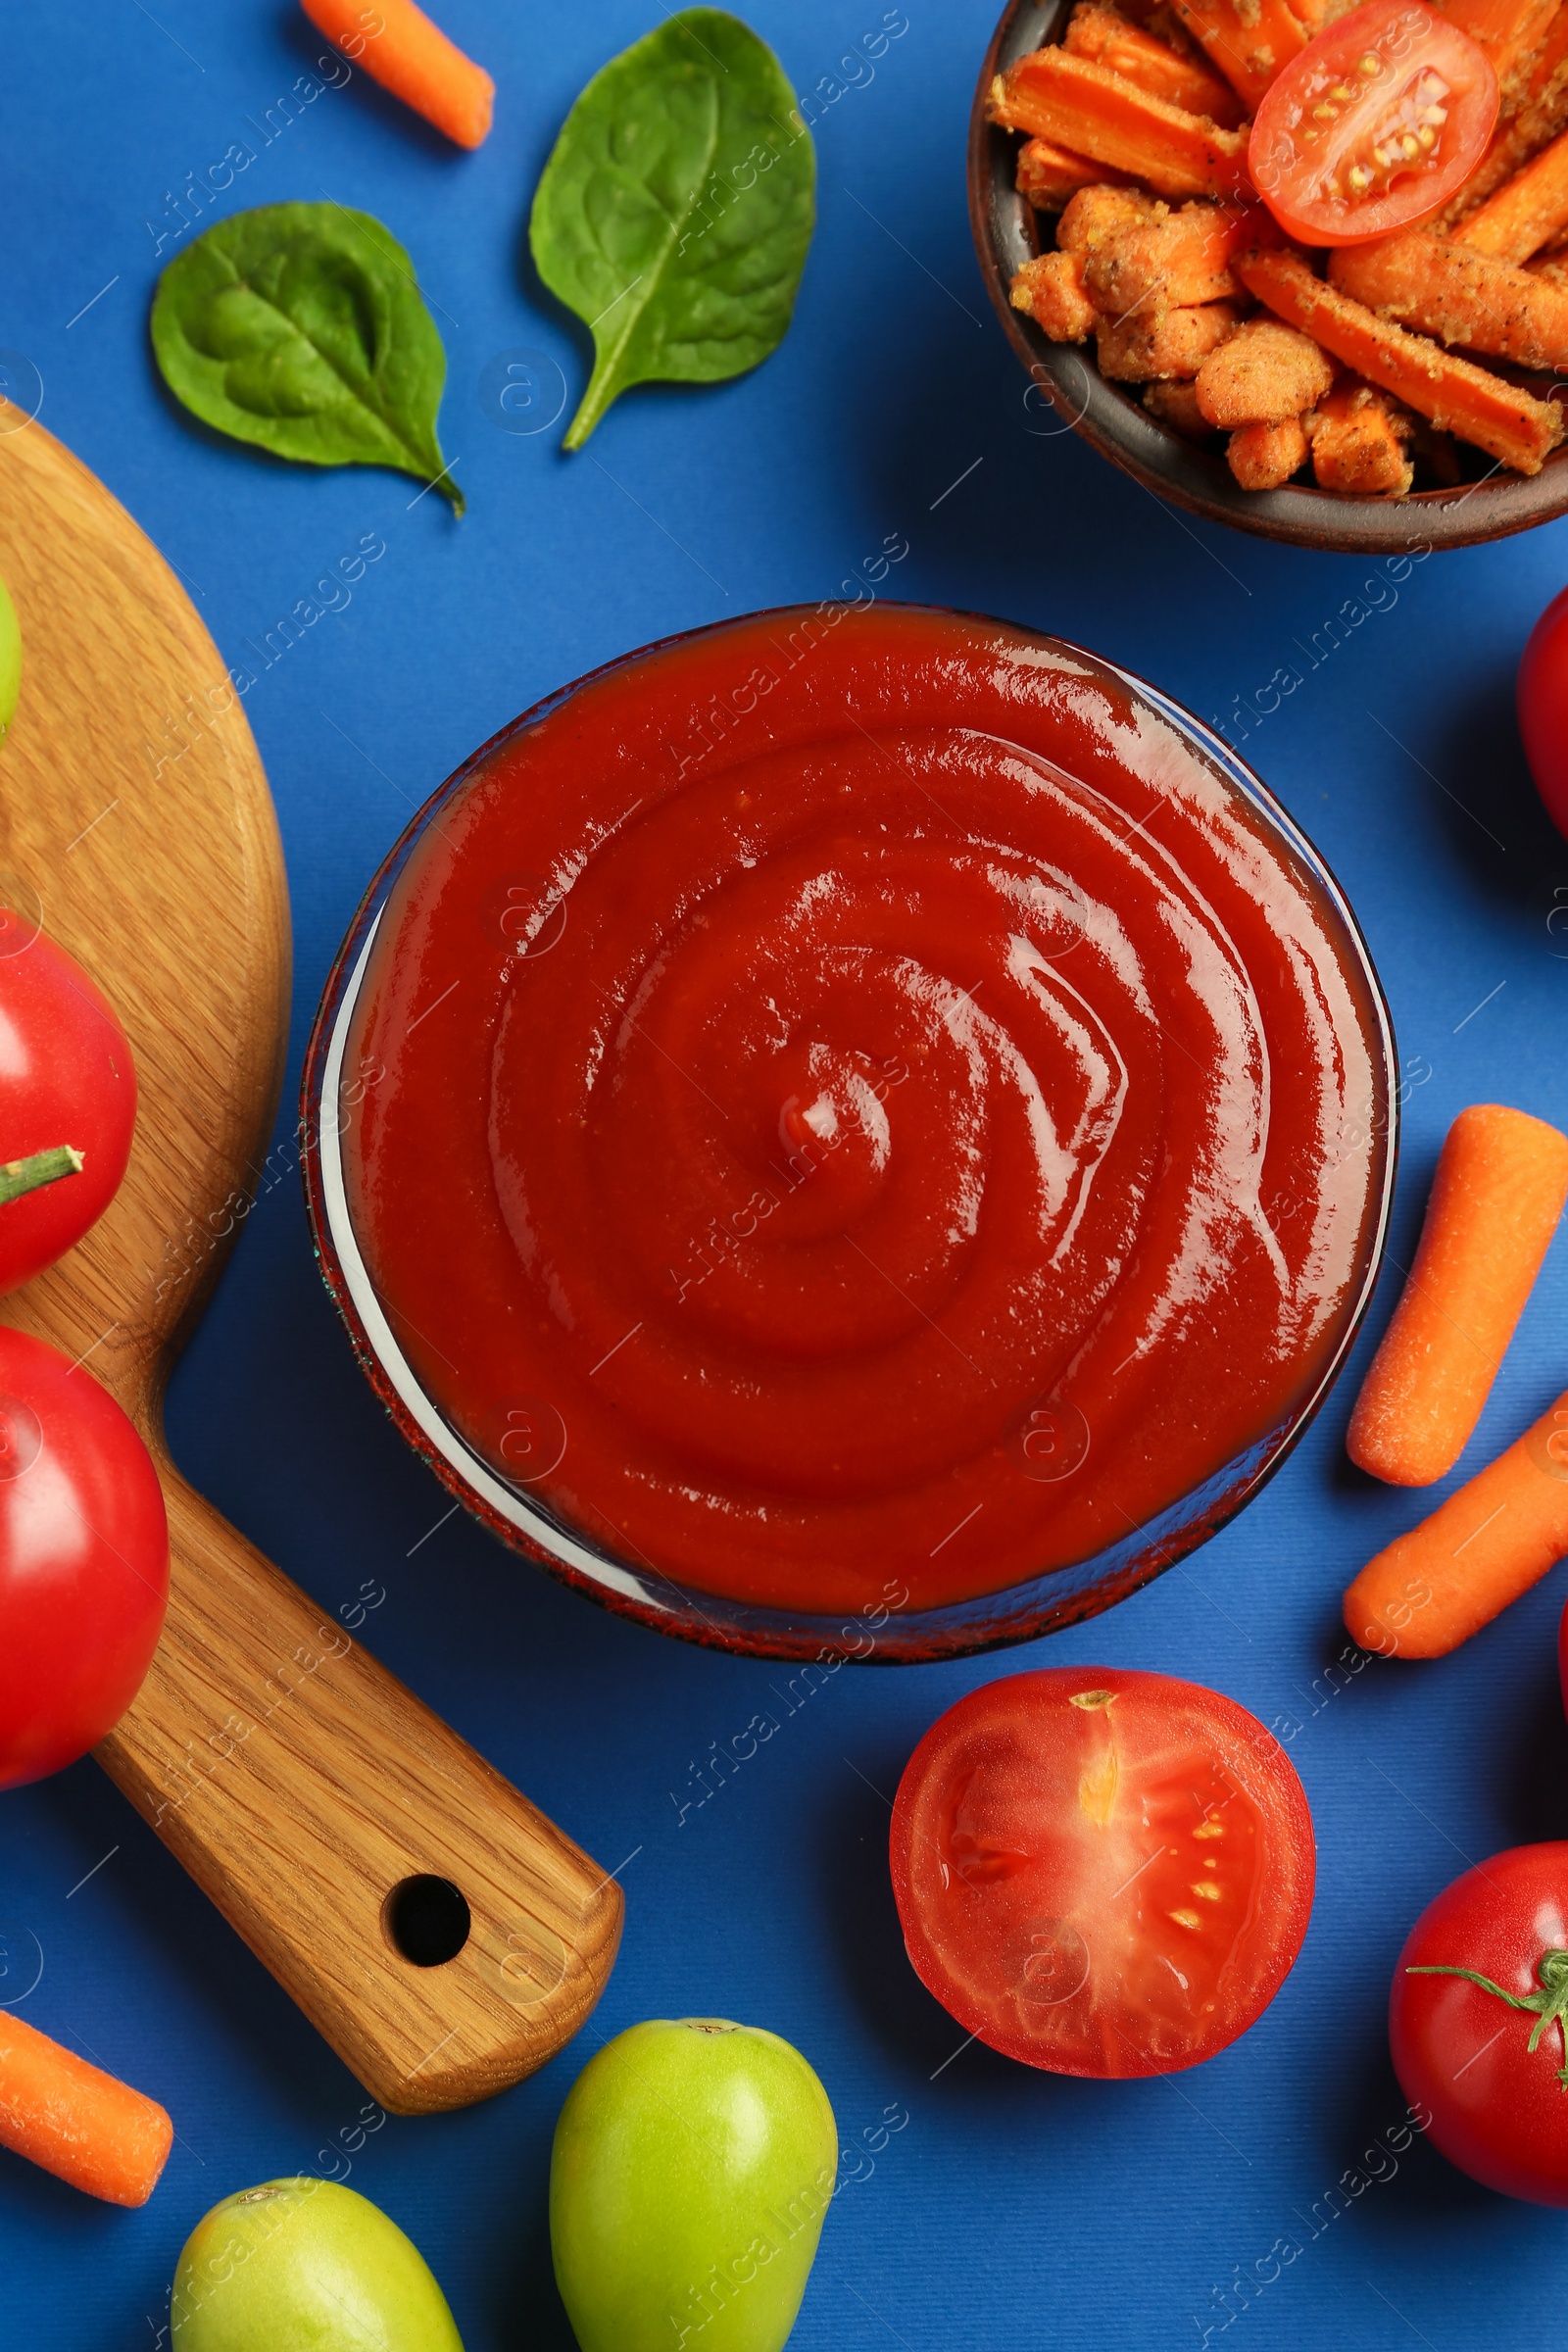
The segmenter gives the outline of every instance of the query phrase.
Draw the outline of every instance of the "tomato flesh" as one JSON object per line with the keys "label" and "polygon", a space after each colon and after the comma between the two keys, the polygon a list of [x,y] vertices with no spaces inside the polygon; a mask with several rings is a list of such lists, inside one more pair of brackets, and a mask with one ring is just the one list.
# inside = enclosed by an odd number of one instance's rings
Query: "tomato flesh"
{"label": "tomato flesh", "polygon": [[1469,176],[1487,146],[1499,109],[1496,74],[1481,47],[1459,27],[1414,0],[1369,0],[1319,34],[1278,74],[1259,105],[1249,144],[1249,169],[1259,194],[1281,226],[1309,245],[1363,243],[1411,226],[1439,212]]}
{"label": "tomato flesh", "polygon": [[131,1422],[91,1374],[37,1339],[0,1327],[0,1789],[36,1780],[75,1760],[112,1729],[139,1690],[162,1629],[169,1585],[169,1529],[157,1472]]}
{"label": "tomato flesh", "polygon": [[892,1874],[906,1948],[921,1981],[967,2030],[1000,2051],[1049,2071],[1108,2079],[1176,2071],[1209,2058],[1253,2023],[1296,1960],[1310,1912],[1314,1868],[1310,1813],[1298,1780],[1276,1740],[1244,1709],[1214,1691],[1156,1674],[1105,1669],[1052,1669],[996,1681],[957,1703],[927,1733],[901,1780],[892,1832]]}
{"label": "tomato flesh", "polygon": [[1525,2200],[1568,2208],[1568,2095],[1558,2072],[1568,2061],[1562,2026],[1547,2023],[1533,2053],[1527,2046],[1538,2019],[1457,1974],[1410,1975],[1410,1968],[1468,1968],[1521,1998],[1539,1993],[1542,1953],[1568,1950],[1568,1843],[1550,1842],[1512,1849],[1466,1872],[1434,1900],[1414,1926],[1396,1966],[1391,1993],[1390,2038],[1395,2070],[1408,2100],[1429,2114],[1428,2135],[1447,2160],[1489,2187]]}

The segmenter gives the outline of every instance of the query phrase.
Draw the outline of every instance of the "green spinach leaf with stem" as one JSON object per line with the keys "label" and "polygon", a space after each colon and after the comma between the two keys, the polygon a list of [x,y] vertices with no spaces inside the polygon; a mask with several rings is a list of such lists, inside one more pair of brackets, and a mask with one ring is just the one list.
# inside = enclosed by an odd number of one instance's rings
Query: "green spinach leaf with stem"
{"label": "green spinach leaf with stem", "polygon": [[674,15],[600,71],[575,102],[541,178],[530,217],[530,244],[543,282],[590,325],[597,349],[593,374],[564,446],[580,448],[620,391],[650,380],[717,382],[754,368],[774,350],[788,327],[814,221],[814,151],[784,72],[769,47],[735,16],[706,6]]}
{"label": "green spinach leaf with stem", "polygon": [[150,329],[158,364],[172,392],[206,424],[284,458],[320,466],[367,464],[393,466],[440,489],[460,514],[465,501],[445,468],[435,427],[446,368],[443,343],[417,287],[410,258],[375,219],[331,203],[290,202],[244,212],[220,220],[166,267],[155,293]]}

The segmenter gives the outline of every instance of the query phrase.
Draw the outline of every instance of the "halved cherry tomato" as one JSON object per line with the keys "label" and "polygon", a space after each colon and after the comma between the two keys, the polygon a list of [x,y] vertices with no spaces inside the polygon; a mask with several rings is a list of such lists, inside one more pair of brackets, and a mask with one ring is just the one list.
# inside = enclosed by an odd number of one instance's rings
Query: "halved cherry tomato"
{"label": "halved cherry tomato", "polygon": [[1430,2111],[1429,2137],[1447,2159],[1482,2183],[1511,2196],[1559,2207],[1568,2206],[1568,2049],[1563,2023],[1568,2006],[1568,1843],[1550,1842],[1512,1849],[1468,1870],[1440,1894],[1416,1922],[1396,1963],[1391,1994],[1390,2035],[1395,2071],[1409,2101]]}
{"label": "halved cherry tomato", "polygon": [[1559,832],[1568,838],[1568,590],[1564,590],[1547,606],[1533,629],[1520,663],[1517,682],[1517,706],[1520,728],[1531,772],[1545,808]]}
{"label": "halved cherry tomato", "polygon": [[1488,144],[1498,111],[1498,81],[1489,58],[1468,34],[1416,0],[1369,0],[1318,34],[1279,73],[1258,108],[1249,145],[1249,170],[1260,196],[1286,231],[1311,246],[1363,243],[1414,225],[1440,210],[1470,175]]}
{"label": "halved cherry tomato", "polygon": [[891,1852],[895,1893],[909,1958],[927,1987],[969,2033],[1006,2054],[1051,2072],[1112,2079],[1177,2071],[1209,2058],[1249,2028],[1276,1993],[1301,1946],[1313,1896],[1314,1849],[1310,1812],[1299,1781],[1277,1741],[1246,1709],[1214,1691],[1152,1672],[1065,1667],[1008,1677],[970,1693],[933,1725],[904,1772],[894,1812]]}
{"label": "halved cherry tomato", "polygon": [[135,1119],[136,1086],[128,1043],[113,1010],[82,967],[24,917],[0,904],[0,1293],[10,1292],[48,1266],[78,1241],[109,1205],[125,1172]]}
{"label": "halved cherry tomato", "polygon": [[0,1789],[41,1778],[74,1761],[109,1732],[136,1694],[160,1637],[169,1590],[169,1534],[159,1476],[133,1424],[88,1371],[36,1338],[0,1327]]}

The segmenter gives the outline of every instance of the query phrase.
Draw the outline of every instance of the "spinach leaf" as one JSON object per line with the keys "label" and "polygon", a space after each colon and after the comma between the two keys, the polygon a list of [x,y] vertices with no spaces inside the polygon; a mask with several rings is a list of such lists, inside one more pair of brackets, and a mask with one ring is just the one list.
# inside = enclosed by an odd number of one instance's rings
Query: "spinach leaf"
{"label": "spinach leaf", "polygon": [[600,71],[575,102],[541,178],[530,217],[530,244],[543,282],[591,326],[597,350],[592,378],[564,445],[579,448],[621,390],[649,380],[718,381],[752,368],[774,350],[788,327],[814,221],[814,152],[783,70],[767,45],[734,15],[701,6],[673,16]]}
{"label": "spinach leaf", "polygon": [[444,345],[419,293],[409,257],[376,220],[334,204],[291,202],[238,213],[216,223],[165,268],[155,294],[150,327],[157,362],[172,392],[204,422],[281,457],[315,465],[369,464],[393,466],[440,488],[461,514],[465,500],[444,468],[435,424],[445,372]]}

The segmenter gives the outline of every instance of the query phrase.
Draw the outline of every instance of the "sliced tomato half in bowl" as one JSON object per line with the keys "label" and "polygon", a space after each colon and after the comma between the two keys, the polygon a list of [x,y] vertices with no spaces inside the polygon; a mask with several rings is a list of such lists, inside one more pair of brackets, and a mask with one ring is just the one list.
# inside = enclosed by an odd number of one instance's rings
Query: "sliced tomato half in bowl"
{"label": "sliced tomato half in bowl", "polygon": [[1248,169],[1261,198],[1281,226],[1309,246],[1335,246],[1367,242],[1418,224],[1440,211],[1468,179],[1486,149],[1499,111],[1498,79],[1483,49],[1461,27],[1415,0],[1368,0],[1318,34],[1275,77],[1258,107],[1249,145]]}
{"label": "sliced tomato half in bowl", "polygon": [[1063,1667],[1004,1678],[969,1694],[936,1722],[913,1754],[900,1784],[890,1839],[894,1889],[909,1958],[924,1984],[959,2023],[996,2050],[1050,2072],[1121,2079],[1178,2071],[1211,2058],[1251,2025],[1279,1989],[1305,1936],[1316,1864],[1310,1812],[1301,1784],[1278,1742],[1249,1711],[1215,1691],[1152,1672]]}

